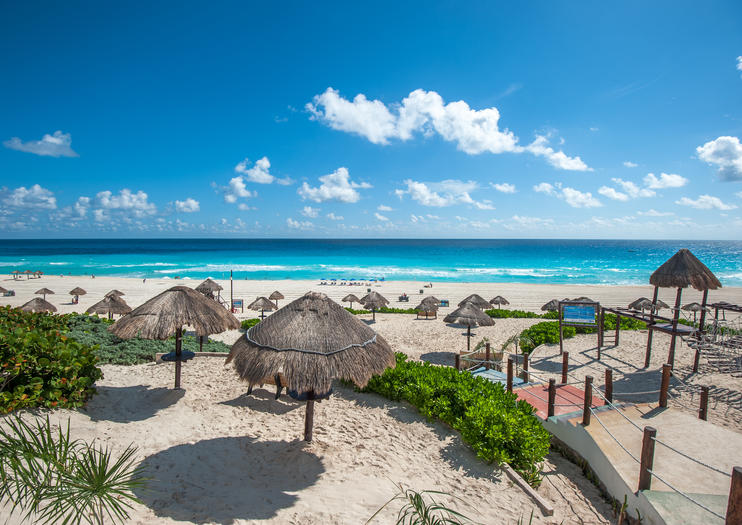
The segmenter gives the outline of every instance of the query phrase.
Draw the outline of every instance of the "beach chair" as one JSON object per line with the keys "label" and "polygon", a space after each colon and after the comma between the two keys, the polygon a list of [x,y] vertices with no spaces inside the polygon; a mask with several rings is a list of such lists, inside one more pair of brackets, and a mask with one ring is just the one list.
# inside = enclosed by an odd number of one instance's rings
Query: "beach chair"
{"label": "beach chair", "polygon": [[406,294],[398,297],[398,301],[401,302],[409,302],[409,296],[407,296]]}
{"label": "beach chair", "polygon": [[3,296],[7,297],[11,297],[16,295],[14,290],[9,290],[5,292],[4,291]]}
{"label": "beach chair", "polygon": [[449,301],[450,300],[441,300],[440,303],[440,307],[448,307],[450,306]]}

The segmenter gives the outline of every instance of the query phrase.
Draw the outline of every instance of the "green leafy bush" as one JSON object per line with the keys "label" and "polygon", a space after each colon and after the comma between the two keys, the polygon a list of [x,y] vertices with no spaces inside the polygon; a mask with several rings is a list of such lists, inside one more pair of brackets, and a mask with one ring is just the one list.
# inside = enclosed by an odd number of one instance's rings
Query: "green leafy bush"
{"label": "green leafy bush", "polygon": [[[521,332],[520,347],[523,353],[529,353],[535,348],[543,344],[550,344],[559,343],[559,325],[557,321],[544,321],[536,324]],[[563,335],[565,339],[573,337],[577,334],[575,327],[569,326],[563,326]]]}
{"label": "green leafy bush", "polygon": [[243,330],[247,330],[256,325],[260,322],[260,318],[249,318],[251,319],[246,319],[241,322],[241,327]]}
{"label": "green leafy bush", "polygon": [[411,403],[429,420],[440,419],[461,433],[463,440],[471,446],[480,458],[489,462],[508,463],[528,479],[537,480],[539,465],[548,451],[550,436],[533,415],[533,407],[505,390],[502,385],[450,367],[433,366],[429,363],[409,362],[404,354],[396,353],[396,368],[386,370],[382,375],[372,377],[363,391],[376,393],[396,401],[405,400]]}
{"label": "green leafy bush", "polygon": [[544,315],[532,312],[514,309],[489,309],[484,312],[492,318],[542,318]]}
{"label": "green leafy bush", "polygon": [[96,365],[98,360],[92,347],[74,340],[63,334],[66,317],[39,313],[29,313],[3,306],[0,310],[0,368],[0,413],[7,413],[20,408],[46,407],[73,408],[82,406],[95,392],[93,385],[96,380],[102,377],[102,372]]}

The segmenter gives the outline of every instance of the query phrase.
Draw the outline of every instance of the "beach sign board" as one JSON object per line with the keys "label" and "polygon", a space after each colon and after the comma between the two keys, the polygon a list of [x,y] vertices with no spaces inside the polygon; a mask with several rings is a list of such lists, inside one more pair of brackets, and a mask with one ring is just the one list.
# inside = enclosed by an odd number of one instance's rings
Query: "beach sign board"
{"label": "beach sign board", "polygon": [[595,317],[596,309],[594,305],[563,305],[562,309],[563,315],[563,323],[588,324],[595,324]]}

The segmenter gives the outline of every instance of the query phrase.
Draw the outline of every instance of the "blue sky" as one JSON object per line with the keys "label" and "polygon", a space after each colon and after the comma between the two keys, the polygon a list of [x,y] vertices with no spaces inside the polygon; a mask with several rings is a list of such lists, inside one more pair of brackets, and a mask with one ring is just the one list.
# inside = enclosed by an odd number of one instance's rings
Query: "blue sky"
{"label": "blue sky", "polygon": [[0,235],[4,238],[57,237],[510,237],[742,239],[742,5],[738,2],[624,2],[619,5],[542,1],[522,6],[496,2],[261,4],[241,2],[65,3],[5,2],[0,13]]}

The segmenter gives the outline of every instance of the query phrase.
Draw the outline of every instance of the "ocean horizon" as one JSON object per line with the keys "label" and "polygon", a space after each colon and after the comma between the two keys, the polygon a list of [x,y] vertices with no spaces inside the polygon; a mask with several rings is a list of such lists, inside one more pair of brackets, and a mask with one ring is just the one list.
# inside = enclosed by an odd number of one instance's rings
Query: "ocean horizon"
{"label": "ocean horizon", "polygon": [[639,285],[647,283],[652,272],[680,248],[688,248],[715,273],[724,286],[742,286],[742,241],[685,241],[532,239],[493,239],[471,240],[431,239],[35,239],[31,240],[0,240],[0,273],[9,274],[15,270],[40,270],[47,274],[93,275],[139,278],[228,278],[231,269],[236,279],[310,279],[367,280],[371,279],[464,282],[511,282],[557,284]]}

